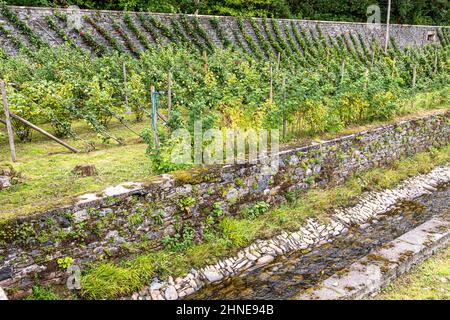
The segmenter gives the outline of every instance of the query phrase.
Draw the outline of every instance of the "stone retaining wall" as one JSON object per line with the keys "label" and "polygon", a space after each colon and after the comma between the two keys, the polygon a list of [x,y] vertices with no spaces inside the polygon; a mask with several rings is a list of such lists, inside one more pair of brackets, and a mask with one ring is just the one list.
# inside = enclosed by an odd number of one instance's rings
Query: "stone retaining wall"
{"label": "stone retaining wall", "polygon": [[[296,28],[303,28],[308,36],[312,33],[318,35],[317,28],[322,30],[327,40],[336,38],[342,35],[346,37],[349,43],[353,43],[349,37],[353,35],[358,43],[360,36],[368,47],[373,38],[382,45],[385,37],[386,28],[383,24],[378,28],[362,23],[336,22],[305,20],[294,20],[279,19],[274,22],[278,23],[281,35],[288,44],[287,35],[284,25],[295,39],[291,23],[292,20]],[[45,19],[46,16],[54,16],[55,12],[69,13],[67,9],[38,8],[23,7],[9,7],[19,15],[20,19],[28,24],[34,32],[52,46],[60,44],[64,42],[60,35],[49,27],[48,23]],[[438,30],[443,27],[429,26],[399,25],[391,24],[390,35],[400,48],[411,46],[421,46],[427,44],[439,42]],[[123,19],[123,12],[109,11],[103,11],[81,10],[81,14],[93,18],[97,24],[109,32],[126,50],[127,46],[122,36],[113,29],[113,21],[117,22],[138,49],[144,49],[142,42],[138,40],[137,34],[127,26]],[[225,34],[232,43],[237,43],[236,36],[233,31],[237,31],[238,40],[251,51],[239,29],[237,19],[233,17],[217,17]],[[201,27],[205,30],[216,45],[222,46],[219,35],[212,25],[213,16],[201,16],[187,15],[188,19],[198,18]],[[156,27],[153,32],[147,32],[136,13],[131,12],[130,16],[140,32],[145,36],[150,43],[155,43],[155,34],[162,43],[169,41]],[[56,25],[78,45],[87,48],[81,36],[66,24],[55,18]],[[110,46],[109,42],[91,25],[81,18],[82,26],[80,30],[92,34],[96,40],[105,45]],[[170,14],[146,13],[147,16],[151,16],[173,31],[170,20],[173,16],[178,20],[180,15]],[[4,17],[0,14],[0,24],[4,24],[6,28],[11,30],[14,35],[22,39],[25,43],[29,44],[29,40]],[[17,50],[12,41],[2,35],[0,39],[0,46],[4,48],[7,53],[16,54]],[[245,21],[245,28],[248,34],[258,43],[258,39],[250,23]],[[268,38],[261,19],[255,19],[264,37]],[[190,33],[181,24],[182,30],[186,35]],[[271,29],[272,36],[277,39],[275,31]],[[200,36],[199,41],[204,42]]]}
{"label": "stone retaining wall", "polygon": [[161,248],[161,239],[188,228],[194,232],[195,241],[200,242],[204,231],[204,221],[215,212],[220,211],[223,215],[238,215],[244,208],[261,201],[271,204],[280,203],[295,192],[318,186],[340,183],[353,174],[373,167],[386,165],[403,156],[408,156],[429,148],[448,145],[450,135],[449,112],[442,114],[398,123],[320,143],[314,143],[280,152],[277,158],[272,158],[272,164],[279,164],[279,170],[272,174],[262,171],[266,168],[262,163],[220,166],[196,169],[158,176],[148,183],[128,183],[106,189],[102,192],[81,196],[74,204],[31,216],[20,217],[12,220],[0,221],[0,286],[16,295],[26,292],[37,278],[42,283],[64,281],[66,276],[61,268],[65,265],[57,260],[66,257],[75,264],[81,266],[88,262],[104,258],[120,257],[142,250],[156,250]]}

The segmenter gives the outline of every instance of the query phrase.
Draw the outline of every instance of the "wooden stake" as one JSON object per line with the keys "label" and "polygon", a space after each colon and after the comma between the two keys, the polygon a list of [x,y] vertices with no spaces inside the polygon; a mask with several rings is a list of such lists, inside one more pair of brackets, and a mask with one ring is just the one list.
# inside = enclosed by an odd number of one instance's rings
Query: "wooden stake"
{"label": "wooden stake", "polygon": [[127,72],[125,62],[123,62],[123,73],[125,97],[125,102],[127,110],[127,112],[131,112],[131,110],[129,106],[128,97],[127,76]]}
{"label": "wooden stake", "polygon": [[388,0],[387,18],[386,25],[386,33],[385,44],[384,53],[387,54],[388,47],[389,41],[390,24],[390,20],[391,4],[391,0]]}
{"label": "wooden stake", "polygon": [[0,84],[1,89],[4,108],[5,115],[6,119],[6,123],[8,136],[10,148],[12,162],[16,162],[16,156],[12,126],[10,120],[10,115],[7,98],[6,90],[4,81],[1,81]]}
{"label": "wooden stake", "polygon": [[283,133],[283,139],[286,139],[287,127],[286,110],[285,111],[286,105],[286,78],[284,74],[283,77],[283,115],[283,130],[282,135]]}
{"label": "wooden stake", "polygon": [[367,89],[368,83],[369,69],[366,69],[365,73],[365,77],[364,88]]}
{"label": "wooden stake", "polygon": [[160,119],[165,123],[167,123],[167,121],[168,121],[166,117],[158,111],[157,114]]}
{"label": "wooden stake", "polygon": [[67,144],[63,141],[57,138],[46,131],[42,129],[30,122],[24,119],[19,116],[12,113],[10,113],[11,117],[22,122],[23,123],[42,134],[53,140],[59,144],[65,147],[71,151],[75,153],[81,152],[77,149]]}
{"label": "wooden stake", "polygon": [[153,108],[157,109],[155,108],[157,107],[153,105],[153,98],[155,90],[155,88],[153,85],[150,87],[151,99],[151,105],[152,111],[151,109],[152,119],[152,124],[154,131],[155,148],[159,149],[159,139],[157,129],[157,119],[158,115],[157,114],[157,110],[154,111],[156,112],[153,112]]}
{"label": "wooden stake", "polygon": [[375,65],[374,64],[375,56],[375,49],[373,46],[371,56],[371,66]]}
{"label": "wooden stake", "polygon": [[271,64],[270,67],[270,85],[269,98],[270,102],[273,102],[273,69]]}
{"label": "wooden stake", "polygon": [[169,68],[168,75],[168,90],[167,95],[168,111],[168,115],[167,120],[170,120],[171,115],[172,101],[172,78],[171,71]]}

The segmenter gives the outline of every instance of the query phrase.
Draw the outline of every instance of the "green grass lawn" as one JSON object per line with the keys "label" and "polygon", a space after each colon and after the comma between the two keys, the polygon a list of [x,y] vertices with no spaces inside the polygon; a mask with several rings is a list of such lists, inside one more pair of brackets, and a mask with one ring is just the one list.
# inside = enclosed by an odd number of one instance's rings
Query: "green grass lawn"
{"label": "green grass lawn", "polygon": [[384,300],[450,300],[450,245],[448,247],[414,268],[408,273],[401,276],[380,293],[375,299]]}
{"label": "green grass lawn", "polygon": [[[111,133],[124,139],[123,146],[113,141],[109,144],[102,143],[101,139],[80,124],[76,127],[77,133],[83,140],[65,139],[67,143],[82,150],[86,148],[86,141],[95,142],[96,150],[75,154],[56,143],[48,140],[37,133],[33,133],[33,141],[28,143],[16,142],[16,150],[18,161],[12,166],[23,175],[23,183],[17,184],[11,188],[0,192],[0,219],[18,214],[22,215],[40,211],[59,205],[70,203],[73,197],[84,193],[97,191],[107,186],[133,180],[144,180],[152,174],[149,158],[145,154],[146,146],[137,135],[127,129],[119,123],[113,123],[111,127]],[[92,164],[96,166],[98,174],[92,177],[79,177],[71,173],[75,166],[80,164]],[[5,151],[0,154],[0,163],[9,163],[10,154],[6,136],[0,138],[0,148]],[[132,130],[139,132],[150,124],[146,123],[132,123]]]}

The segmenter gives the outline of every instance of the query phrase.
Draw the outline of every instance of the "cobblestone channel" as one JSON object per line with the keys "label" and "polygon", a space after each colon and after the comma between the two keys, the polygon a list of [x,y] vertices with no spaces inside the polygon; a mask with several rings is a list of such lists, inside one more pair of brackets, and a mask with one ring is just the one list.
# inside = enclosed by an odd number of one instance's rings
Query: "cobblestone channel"
{"label": "cobblestone channel", "polygon": [[301,251],[279,257],[268,265],[260,269],[252,271],[239,277],[232,277],[219,284],[206,287],[188,298],[193,299],[288,299],[295,295],[312,287],[337,272],[345,272],[347,266],[366,255],[373,249],[389,242],[433,217],[450,212],[450,184],[445,184],[431,194],[424,195],[414,200],[401,201],[393,209],[378,217],[377,221],[369,225],[350,228],[349,233],[343,236],[338,236],[331,242],[314,249],[309,252]]}
{"label": "cobblestone channel", "polygon": [[361,197],[355,206],[335,210],[330,216],[330,223],[324,224],[310,218],[299,231],[289,233],[285,232],[271,239],[257,241],[234,256],[199,270],[192,270],[186,277],[174,279],[170,277],[166,283],[156,279],[140,292],[133,294],[132,299],[158,300],[163,299],[169,300],[186,298],[195,299],[240,299],[289,298],[294,292],[311,287],[328,276],[344,268],[368,253],[373,248],[388,242],[428,220],[434,215],[445,214],[450,210],[449,198],[450,167],[437,167],[429,173],[408,179],[396,188],[367,193]]}

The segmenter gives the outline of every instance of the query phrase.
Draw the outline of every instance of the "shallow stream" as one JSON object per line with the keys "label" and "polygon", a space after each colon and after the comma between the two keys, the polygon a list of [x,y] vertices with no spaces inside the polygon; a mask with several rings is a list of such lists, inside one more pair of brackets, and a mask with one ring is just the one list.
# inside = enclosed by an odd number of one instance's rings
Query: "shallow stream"
{"label": "shallow stream", "polygon": [[373,249],[389,242],[425,222],[435,216],[450,212],[450,184],[445,184],[432,194],[422,196],[412,201],[405,201],[397,204],[395,208],[382,215],[370,225],[366,225],[361,228],[353,228],[345,235],[337,237],[330,243],[314,248],[309,252],[297,252],[279,257],[270,264],[242,275],[229,278],[223,282],[206,286],[187,299],[288,299],[314,286],[339,271],[343,271],[354,262],[368,254]]}

